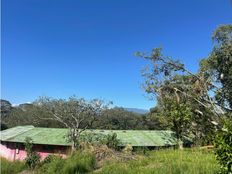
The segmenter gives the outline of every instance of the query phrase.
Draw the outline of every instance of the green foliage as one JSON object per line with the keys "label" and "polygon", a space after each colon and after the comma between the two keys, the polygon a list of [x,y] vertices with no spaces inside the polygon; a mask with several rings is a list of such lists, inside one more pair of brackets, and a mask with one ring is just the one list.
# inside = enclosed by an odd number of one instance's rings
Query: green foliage
{"label": "green foliage", "polygon": [[140,129],[148,129],[148,126],[146,120],[144,119],[144,115],[139,114],[131,112],[128,111],[122,108],[113,108],[105,110],[104,110],[100,116],[96,119],[91,128],[94,129],[104,129],[121,130]]}
{"label": "green foliage", "polygon": [[107,147],[114,149],[118,149],[118,145],[120,144],[120,140],[117,138],[117,134],[116,133],[110,134],[106,134],[108,135],[101,133],[90,133],[85,132],[81,134],[80,138],[80,142],[86,142],[90,143],[94,145],[107,145]]}
{"label": "green foliage", "polygon": [[0,173],[3,174],[15,174],[20,172],[24,170],[26,167],[24,163],[20,161],[13,161],[13,162],[6,160],[8,159],[2,158],[0,159],[1,161],[1,171]]}
{"label": "green foliage", "polygon": [[62,173],[65,174],[71,174],[78,173],[82,174],[90,172],[95,168],[96,164],[95,158],[93,154],[86,152],[77,152],[73,154],[72,155],[72,156],[66,160],[64,167],[62,170]]}
{"label": "green foliage", "polygon": [[217,135],[215,141],[215,146],[216,150],[215,151],[217,160],[218,160],[221,166],[221,170],[220,173],[225,174],[231,174],[232,172],[232,120],[226,120],[223,129]]}
{"label": "green foliage", "polygon": [[17,107],[12,107],[10,112],[9,113],[6,117],[2,117],[2,122],[4,122],[8,127],[12,127],[22,125],[33,125],[37,127],[64,127],[60,123],[54,120],[49,120],[39,119],[41,118],[48,117],[51,115],[47,111],[32,104],[22,104]]}
{"label": "green foliage", "polygon": [[205,151],[201,151],[197,149],[198,150],[185,150],[181,151],[177,150],[165,150],[153,151],[147,154],[148,156],[134,160],[123,162],[111,162],[105,165],[100,171],[96,172],[98,174],[142,174],[164,174],[168,173],[175,174],[215,174],[217,171],[219,166],[218,166],[216,161],[212,152]]}
{"label": "green foliage", "polygon": [[191,117],[192,115],[190,107],[186,104],[182,103],[175,103],[174,101],[168,104],[168,108],[165,108],[165,112],[167,117],[169,117],[170,123],[172,124],[171,129],[175,132],[178,139],[182,139],[183,137],[186,133],[187,132],[187,128],[190,124]]}
{"label": "green foliage", "polygon": [[117,134],[115,133],[111,134],[113,135],[108,134],[110,135],[107,135],[106,141],[106,145],[110,148],[117,149],[120,143],[119,139],[117,138]]}
{"label": "green foliage", "polygon": [[48,156],[50,157],[46,158],[45,159],[38,168],[37,167],[36,173],[41,174],[55,174],[57,173],[61,174],[61,171],[65,163],[65,159],[60,158],[62,157],[54,156]]}
{"label": "green foliage", "polygon": [[25,160],[25,164],[30,168],[32,169],[36,167],[40,162],[40,158],[39,154],[33,151],[33,146],[31,138],[27,137],[25,141],[25,149],[27,153],[27,156]]}
{"label": "green foliage", "polygon": [[133,147],[133,152],[135,152],[137,154],[141,154],[145,155],[148,154],[149,150],[149,148],[147,147]]}
{"label": "green foliage", "polygon": [[217,100],[222,106],[226,106],[226,108],[228,104],[231,109],[232,107],[232,87],[231,89],[232,83],[232,32],[232,25],[223,25],[219,27],[218,27],[214,33],[213,38],[214,44],[215,42],[214,48],[209,57],[207,60],[208,65],[208,69],[212,71],[218,83],[219,82],[220,82],[222,86],[220,89],[216,89],[216,96]]}
{"label": "green foliage", "polygon": [[150,63],[149,67],[142,72],[142,76],[145,78],[143,86],[146,92],[152,97],[156,98],[157,104],[155,111],[151,111],[151,119],[160,123],[160,127],[171,129],[176,132],[177,138],[181,139],[185,135],[192,136],[199,144],[208,143],[209,141],[205,140],[209,134],[213,133],[212,129],[213,125],[210,121],[214,119],[215,114],[213,114],[214,109],[212,109],[208,101],[212,99],[208,94],[208,85],[209,80],[204,77],[203,73],[191,73],[181,62],[170,57],[162,54],[162,48],[156,48],[152,50],[150,55],[139,53],[138,56],[147,59]]}
{"label": "green foliage", "polygon": [[56,173],[63,174],[82,174],[87,173],[93,171],[96,165],[96,163],[94,155],[90,154],[89,152],[83,151],[82,152],[78,151],[74,153],[66,159],[63,159],[59,157],[52,156],[48,157],[45,162],[44,161],[42,165],[38,170],[37,168],[37,173],[40,174],[45,174],[43,173],[50,174],[58,174]]}
{"label": "green foliage", "polygon": [[158,103],[163,105],[159,107],[161,108],[162,115],[159,115],[159,121],[161,121],[166,128],[170,129],[175,132],[177,139],[178,139],[179,147],[182,148],[182,145],[183,137],[189,135],[189,130],[191,123],[193,114],[191,108],[188,104],[188,103],[181,102],[181,103],[176,101],[174,98],[174,100],[170,100],[170,99],[165,97],[165,98],[162,99],[162,102]]}
{"label": "green foliage", "polygon": [[61,157],[58,156],[56,155],[48,155],[48,157],[47,155],[41,163],[41,165],[43,165],[49,163],[54,160]]}
{"label": "green foliage", "polygon": [[11,112],[12,108],[12,106],[10,102],[6,100],[0,99],[0,112],[2,117],[8,117],[10,112]]}

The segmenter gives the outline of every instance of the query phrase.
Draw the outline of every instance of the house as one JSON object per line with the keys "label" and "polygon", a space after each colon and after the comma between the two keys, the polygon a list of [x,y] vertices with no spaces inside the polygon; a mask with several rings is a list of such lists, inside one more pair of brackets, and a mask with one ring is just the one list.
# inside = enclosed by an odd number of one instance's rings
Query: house
{"label": "house", "polygon": [[[32,139],[33,149],[40,155],[42,160],[50,154],[56,154],[65,157],[71,147],[71,143],[67,141],[65,137],[68,133],[68,129],[62,128],[45,128],[30,126],[18,126],[6,130],[0,131],[0,138],[1,142],[0,147],[0,156],[4,157],[12,161],[15,160],[22,160],[26,158],[26,153],[24,145],[26,137],[30,137]],[[158,147],[175,146],[177,141],[172,131],[166,131],[144,130],[96,130],[88,129],[87,132],[92,132],[96,134],[109,134],[116,133],[117,137],[120,141],[120,146],[125,146],[129,144],[134,147],[145,147]]]}

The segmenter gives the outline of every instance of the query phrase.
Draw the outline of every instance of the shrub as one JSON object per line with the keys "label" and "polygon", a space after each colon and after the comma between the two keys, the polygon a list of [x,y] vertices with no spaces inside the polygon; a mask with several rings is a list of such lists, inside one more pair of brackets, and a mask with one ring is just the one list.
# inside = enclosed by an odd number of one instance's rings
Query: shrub
{"label": "shrub", "polygon": [[106,145],[110,148],[115,149],[117,150],[120,143],[119,138],[118,140],[117,135],[118,134],[114,133],[111,135],[107,135],[106,141]]}
{"label": "shrub", "polygon": [[1,159],[1,171],[0,173],[3,174],[11,174],[18,173],[24,170],[26,167],[24,163],[20,161],[16,161],[12,162],[7,160],[8,159],[2,158]]}
{"label": "shrub", "polygon": [[232,122],[231,120],[227,120],[224,125],[224,127],[221,132],[218,133],[215,140],[215,144],[216,150],[215,149],[216,158],[221,166],[221,168],[220,173],[225,174],[231,174],[232,172]]}
{"label": "shrub", "polygon": [[32,148],[33,146],[31,138],[29,138],[27,137],[25,141],[25,149],[27,153],[27,156],[25,160],[25,164],[30,168],[32,169],[36,167],[39,163],[40,161],[40,157],[38,153],[34,152]]}
{"label": "shrub", "polygon": [[86,142],[90,143],[94,145],[107,145],[107,147],[117,150],[118,150],[118,145],[120,144],[120,140],[117,138],[117,134],[115,133],[106,135],[101,133],[90,133],[87,132],[83,133],[80,137],[80,141],[82,142]]}
{"label": "shrub", "polygon": [[137,153],[135,154],[140,154],[145,155],[149,152],[149,148],[145,146],[143,147],[135,147],[133,148],[133,152]]}
{"label": "shrub", "polygon": [[130,144],[127,144],[122,150],[122,152],[128,154],[132,154],[133,148]]}

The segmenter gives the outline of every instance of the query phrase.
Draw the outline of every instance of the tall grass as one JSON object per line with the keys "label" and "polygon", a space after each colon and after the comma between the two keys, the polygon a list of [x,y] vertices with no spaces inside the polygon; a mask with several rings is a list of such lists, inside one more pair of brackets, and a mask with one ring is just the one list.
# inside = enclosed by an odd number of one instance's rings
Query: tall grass
{"label": "tall grass", "polygon": [[93,171],[95,167],[96,163],[94,155],[91,154],[87,152],[77,152],[73,154],[66,159],[63,159],[58,157],[54,157],[49,161],[43,164],[42,165],[42,166],[37,169],[37,173],[40,174],[84,174]]}
{"label": "tall grass", "polygon": [[218,171],[219,167],[212,152],[199,150],[161,150],[159,151],[153,151],[149,153],[148,157],[144,157],[144,158],[124,163],[115,163],[111,164],[111,163],[106,164],[103,168],[95,173],[102,174],[213,174]]}
{"label": "tall grass", "polygon": [[0,173],[3,174],[16,174],[24,170],[26,167],[24,163],[20,161],[16,161],[12,162],[7,160],[8,159],[2,158],[0,160],[1,160],[1,164],[0,169],[1,167],[1,171]]}
{"label": "tall grass", "polygon": [[[170,150],[148,151],[145,156],[141,156],[141,154],[137,160],[132,160],[125,162],[120,162],[112,160],[105,164],[101,169],[95,170],[96,163],[94,155],[90,153],[85,151],[81,152],[79,151],[71,155],[65,159],[55,156],[48,157],[45,161],[41,162],[39,166],[34,170],[34,173],[43,174],[83,174],[87,173],[106,174],[213,174],[217,172],[219,168],[220,168],[215,159],[215,157],[212,151],[201,150],[197,149],[189,149],[187,150]],[[23,171],[26,167],[23,162],[18,161],[10,162],[3,158],[1,158],[1,174],[15,174]]]}

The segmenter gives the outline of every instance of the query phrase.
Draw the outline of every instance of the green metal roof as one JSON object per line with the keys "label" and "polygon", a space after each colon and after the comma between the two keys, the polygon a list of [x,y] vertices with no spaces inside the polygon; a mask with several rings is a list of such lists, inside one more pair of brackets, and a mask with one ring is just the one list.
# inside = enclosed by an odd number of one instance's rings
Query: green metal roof
{"label": "green metal roof", "polygon": [[[21,143],[25,142],[25,138],[28,137],[32,138],[34,144],[60,145],[70,146],[71,144],[66,141],[65,136],[67,135],[68,129],[62,128],[45,128],[30,126],[18,126],[6,130],[0,131],[1,141],[12,142],[21,142]],[[131,144],[133,146],[169,146],[176,145],[176,139],[172,131],[166,131],[144,130],[94,130],[90,129],[85,131],[89,132],[107,134],[116,133],[118,138],[123,146],[127,144]]]}

